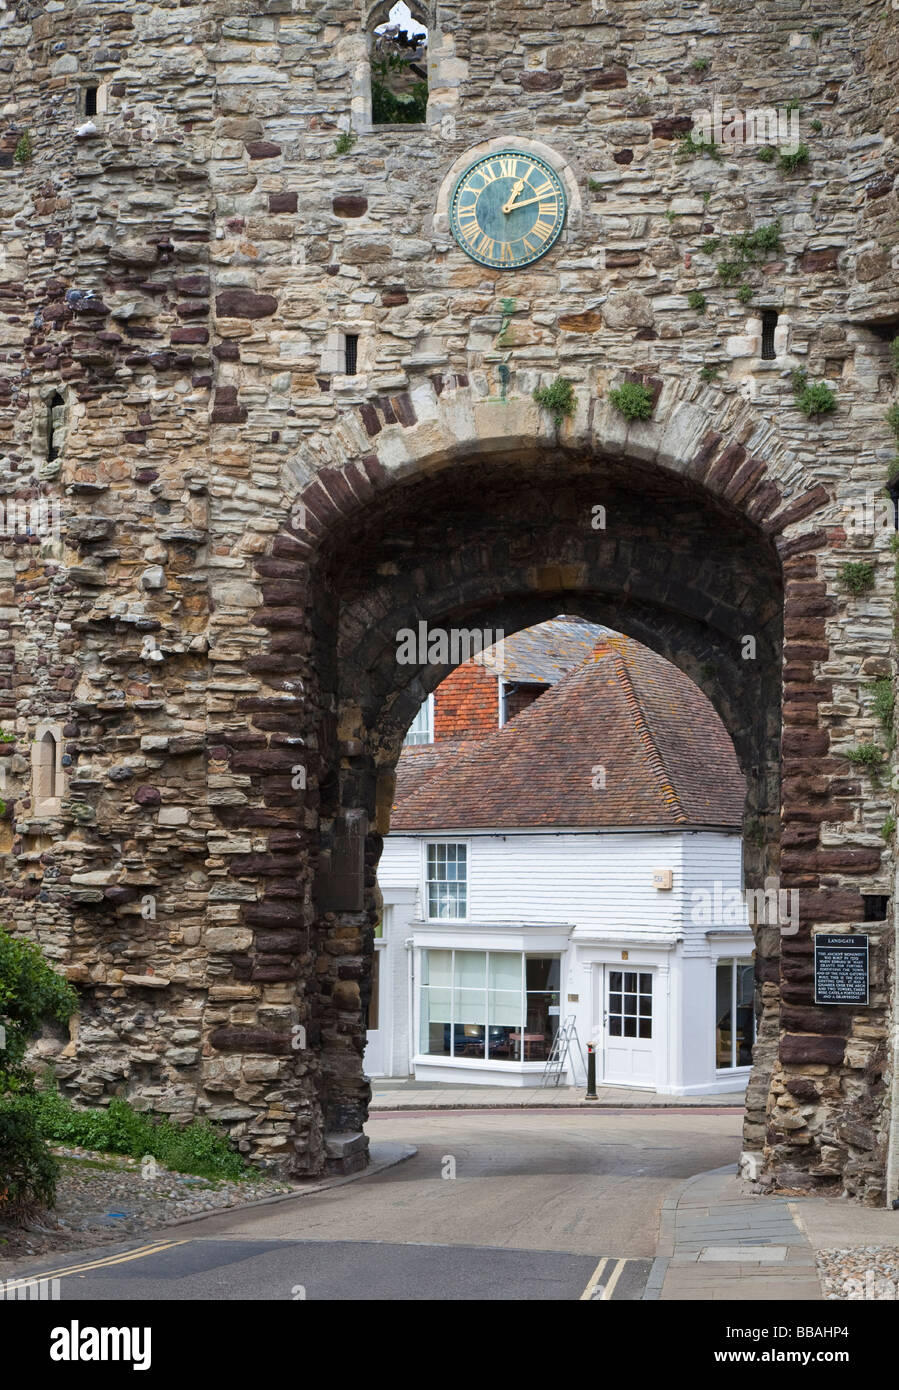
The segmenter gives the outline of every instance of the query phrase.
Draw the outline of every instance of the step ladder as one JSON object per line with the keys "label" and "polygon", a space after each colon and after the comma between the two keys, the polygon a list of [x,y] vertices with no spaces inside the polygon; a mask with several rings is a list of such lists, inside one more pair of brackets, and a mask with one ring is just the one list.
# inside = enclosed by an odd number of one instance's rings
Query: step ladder
{"label": "step ladder", "polygon": [[577,1049],[586,1072],[583,1053],[576,1028],[576,1015],[570,1014],[566,1018],[554,1037],[550,1053],[545,1065],[542,1081],[543,1087],[551,1084],[558,1085],[573,1043],[577,1044]]}

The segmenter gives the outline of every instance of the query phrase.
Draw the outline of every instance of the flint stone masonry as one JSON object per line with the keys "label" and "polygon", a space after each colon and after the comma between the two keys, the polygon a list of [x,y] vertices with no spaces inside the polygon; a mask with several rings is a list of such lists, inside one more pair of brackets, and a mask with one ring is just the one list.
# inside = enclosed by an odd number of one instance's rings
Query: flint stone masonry
{"label": "flint stone masonry", "polygon": [[[54,1062],[63,1089],[90,1105],[121,1093],[180,1119],[202,1114],[226,1124],[243,1150],[292,1174],[364,1162],[364,1022],[379,901],[376,872],[402,733],[446,669],[396,665],[396,632],[411,625],[517,628],[565,611],[621,628],[677,663],[705,689],[728,725],[747,776],[746,867],[750,886],[772,873],[801,896],[798,934],[757,929],[758,1036],[744,1143],[764,1181],[839,1188],[875,1205],[899,1194],[893,917],[864,925],[864,895],[893,895],[892,849],[881,833],[895,797],[845,753],[882,737],[869,684],[895,670],[889,525],[872,525],[894,444],[883,418],[897,391],[889,340],[898,330],[896,165],[899,10],[838,0],[760,5],[570,6],[470,4],[427,12],[431,100],[421,127],[372,126],[363,8],[314,0],[53,3],[8,0],[0,16],[5,129],[0,134],[0,496],[59,500],[61,534],[3,536],[0,606],[0,727],[15,735],[0,821],[4,921],[40,944],[80,989],[81,1019]],[[552,163],[568,191],[567,227],[550,253],[519,273],[485,270],[454,245],[446,216],[454,181],[476,156],[514,144]],[[678,141],[716,97],[742,110],[799,100],[809,163],[789,173],[744,148],[681,159]],[[871,1007],[814,1011],[812,933],[864,926],[871,939]],[[52,816],[35,812],[29,748],[40,721],[63,728],[66,785]],[[716,273],[732,237],[777,220],[781,246],[746,272],[751,306]],[[836,391],[837,411],[810,421],[797,410],[789,375],[798,366]],[[650,387],[653,419],[628,424],[608,399],[625,379]],[[561,374],[573,383],[576,411],[558,427],[532,394]],[[855,597],[839,581],[846,560],[874,562],[874,588]],[[760,308],[780,312],[776,361],[758,360]],[[86,83],[105,87],[106,107],[85,127],[79,99]],[[357,374],[344,376],[343,334],[358,335]]]}

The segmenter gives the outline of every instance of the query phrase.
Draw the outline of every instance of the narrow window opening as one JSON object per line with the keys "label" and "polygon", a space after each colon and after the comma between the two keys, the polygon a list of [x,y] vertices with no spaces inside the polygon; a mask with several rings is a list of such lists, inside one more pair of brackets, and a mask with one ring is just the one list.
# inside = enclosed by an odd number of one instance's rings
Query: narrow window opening
{"label": "narrow window opening", "polygon": [[357,374],[358,351],[358,335],[354,334],[346,334],[344,340],[345,362],[345,374],[351,376]]}
{"label": "narrow window opening", "polygon": [[89,86],[85,88],[84,105],[84,113],[88,116],[93,116],[97,114],[98,108],[98,90],[97,86]]}
{"label": "narrow window opening", "polygon": [[889,900],[887,895],[863,895],[864,922],[871,922],[882,921],[886,919]]}
{"label": "narrow window opening", "polygon": [[43,737],[42,741],[45,746],[46,791],[47,799],[57,797],[57,746],[55,736],[48,731]]}
{"label": "narrow window opening", "polygon": [[774,310],[763,310],[762,317],[762,336],[761,357],[765,360],[774,360],[776,355],[775,350],[774,335],[778,320],[778,312]]}
{"label": "narrow window opening", "polygon": [[64,402],[63,397],[56,391],[47,402],[47,458],[49,462],[58,458],[60,454],[60,442],[63,422]]}
{"label": "narrow window opening", "polygon": [[390,9],[387,20],[375,27],[371,41],[371,87],[373,124],[424,124],[427,118],[428,84],[427,58],[428,50],[428,29],[414,18],[405,0],[399,0]]}

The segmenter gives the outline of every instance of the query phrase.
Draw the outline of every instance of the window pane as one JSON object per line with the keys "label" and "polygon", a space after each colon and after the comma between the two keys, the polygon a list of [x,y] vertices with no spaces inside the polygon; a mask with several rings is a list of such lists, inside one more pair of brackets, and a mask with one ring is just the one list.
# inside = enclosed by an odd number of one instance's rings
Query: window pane
{"label": "window pane", "polygon": [[560,957],[528,957],[526,969],[526,986],[528,990],[550,990],[557,991],[560,987]]}
{"label": "window pane", "polygon": [[610,989],[616,991],[620,992],[622,988],[622,972],[618,971],[610,971]]}
{"label": "window pane", "polygon": [[489,984],[491,988],[506,990],[516,990],[520,992],[522,981],[522,958],[520,954],[516,954],[501,952],[491,952],[489,958]]}
{"label": "window pane", "polygon": [[622,1035],[622,1025],[620,1017],[616,1016],[612,1016],[609,1020],[608,1030],[610,1035],[618,1037]]}
{"label": "window pane", "polygon": [[637,1003],[636,996],[632,994],[626,994],[624,997],[624,1011],[625,1015],[636,1015],[637,1009]]}
{"label": "window pane", "polygon": [[652,977],[651,973],[641,973],[639,976],[639,987],[641,993],[651,994],[652,990]]}
{"label": "window pane", "polygon": [[651,1038],[652,1034],[651,1023],[651,1019],[641,1017],[639,1020],[639,1034],[640,1038]]}
{"label": "window pane", "polygon": [[450,987],[452,980],[452,952],[447,950],[430,949],[422,953],[422,983]]}
{"label": "window pane", "polygon": [[630,1017],[624,1019],[624,1036],[629,1037],[636,1037],[636,1018]]}
{"label": "window pane", "polygon": [[464,989],[476,988],[483,990],[486,984],[486,965],[487,957],[485,951],[456,951],[455,958],[455,984],[457,988]]}
{"label": "window pane", "polygon": [[733,961],[720,961],[716,969],[716,1067],[720,1069],[732,1067],[732,1021],[731,1014]]}
{"label": "window pane", "polygon": [[637,985],[637,974],[634,972],[625,972],[624,979],[624,987],[626,991],[636,991]]}
{"label": "window pane", "polygon": [[752,1047],[755,1035],[754,998],[754,966],[750,963],[736,963],[737,974],[736,1066],[751,1066],[752,1058]]}
{"label": "window pane", "polygon": [[619,993],[609,994],[609,1008],[610,1012],[619,1013],[621,1012],[622,1004],[622,995]]}

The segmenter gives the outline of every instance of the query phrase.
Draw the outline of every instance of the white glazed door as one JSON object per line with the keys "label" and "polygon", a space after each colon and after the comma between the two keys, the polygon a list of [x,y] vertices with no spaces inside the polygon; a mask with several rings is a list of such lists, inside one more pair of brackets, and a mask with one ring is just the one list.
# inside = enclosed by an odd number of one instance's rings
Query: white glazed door
{"label": "white glazed door", "polygon": [[365,1074],[372,1078],[385,1075],[387,1032],[385,1025],[385,1014],[383,992],[386,972],[383,968],[386,964],[384,953],[385,947],[383,941],[376,941],[372,965],[372,990],[368,1013],[368,1021],[364,1060]]}
{"label": "white glazed door", "polygon": [[653,999],[653,971],[605,965],[603,1051],[603,1082],[652,1089],[656,1081]]}

